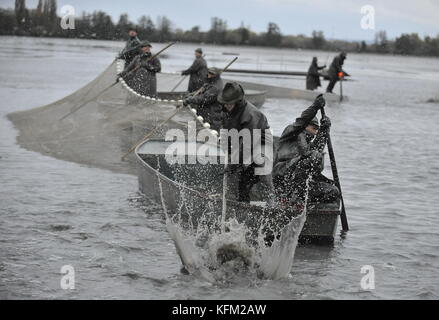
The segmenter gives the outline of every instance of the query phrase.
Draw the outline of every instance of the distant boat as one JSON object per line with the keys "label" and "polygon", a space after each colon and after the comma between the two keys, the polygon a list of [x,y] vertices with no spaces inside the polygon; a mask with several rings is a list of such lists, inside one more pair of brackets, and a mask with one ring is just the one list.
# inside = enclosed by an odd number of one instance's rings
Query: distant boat
{"label": "distant boat", "polygon": [[234,56],[238,56],[241,54],[239,53],[227,52],[223,52],[222,55]]}

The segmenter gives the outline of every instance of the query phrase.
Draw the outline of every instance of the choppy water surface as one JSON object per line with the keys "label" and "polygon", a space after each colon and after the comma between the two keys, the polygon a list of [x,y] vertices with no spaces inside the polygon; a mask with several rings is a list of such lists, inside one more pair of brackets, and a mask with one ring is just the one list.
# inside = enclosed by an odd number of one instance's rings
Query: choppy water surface
{"label": "choppy water surface", "polygon": [[[41,106],[63,97],[89,82],[109,64],[122,44],[115,42],[1,37],[0,54],[0,134],[0,298],[37,298],[206,299],[247,298],[254,299],[310,299],[439,298],[439,214],[436,201],[439,188],[439,104],[425,101],[439,98],[439,59],[350,55],[345,66],[357,81],[345,83],[344,90],[350,97],[349,103],[331,105],[328,110],[333,123],[333,138],[351,229],[346,239],[338,239],[334,247],[298,247],[290,279],[279,281],[264,281],[244,276],[226,284],[212,285],[197,278],[180,274],[180,262],[162,216],[161,206],[147,202],[139,206],[136,177],[120,174],[61,161],[21,149],[15,142],[17,132],[5,117],[10,112]],[[328,60],[327,53],[319,52],[207,46],[205,50],[209,64],[221,67],[231,58],[220,54],[226,51],[240,52],[240,58],[235,67],[283,70],[306,70],[313,55],[317,55],[323,64]],[[310,102],[270,99],[263,108],[276,135],[300,113]],[[191,63],[193,46],[181,44],[179,49],[171,49],[162,63],[165,71],[179,71]],[[60,270],[63,265],[73,265],[76,272],[76,290],[66,292],[60,288]],[[362,265],[371,265],[375,268],[376,289],[366,293],[360,286]],[[301,88],[305,82],[298,79],[276,79],[265,77],[257,80],[266,83]]]}

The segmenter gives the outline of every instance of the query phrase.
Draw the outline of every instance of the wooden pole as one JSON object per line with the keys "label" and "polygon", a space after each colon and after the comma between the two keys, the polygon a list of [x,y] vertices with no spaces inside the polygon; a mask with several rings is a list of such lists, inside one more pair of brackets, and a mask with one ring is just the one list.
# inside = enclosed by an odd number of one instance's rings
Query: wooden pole
{"label": "wooden pole", "polygon": [[[342,191],[336,163],[334,150],[333,149],[331,138],[329,133],[328,132],[327,140],[328,152],[329,154],[332,171],[334,182],[338,189],[339,189],[340,195],[341,205],[342,205],[340,217],[343,231],[349,231],[348,221],[347,218]],[[325,112],[324,108],[321,108],[322,119],[326,115]]]}

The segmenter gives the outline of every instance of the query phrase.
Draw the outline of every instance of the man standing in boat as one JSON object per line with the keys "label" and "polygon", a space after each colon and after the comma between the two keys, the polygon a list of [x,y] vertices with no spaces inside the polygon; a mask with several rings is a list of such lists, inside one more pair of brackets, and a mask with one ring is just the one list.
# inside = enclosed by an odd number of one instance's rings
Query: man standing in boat
{"label": "man standing in boat", "polygon": [[[226,143],[231,162],[226,168],[228,191],[228,198],[243,202],[250,202],[250,200],[255,200],[264,201],[270,205],[274,203],[273,199],[274,191],[271,173],[272,165],[269,166],[269,172],[260,169],[266,166],[266,162],[270,161],[271,155],[266,152],[266,147],[272,149],[272,138],[269,125],[266,116],[252,104],[245,99],[245,93],[241,85],[235,82],[228,82],[218,97],[218,101],[223,105],[225,114],[224,121],[223,130],[221,130],[221,139],[222,143]],[[257,184],[258,194],[257,200],[252,198],[252,189]],[[237,149],[231,142],[234,134],[238,134],[237,140],[239,145]],[[243,137],[246,130],[252,140],[245,142]],[[233,157],[237,151],[238,163],[233,163]],[[255,157],[259,157],[265,161],[262,165]],[[258,171],[264,171],[264,174],[258,174]],[[259,141],[255,141],[255,137],[259,137]],[[256,130],[260,132],[255,135]]]}
{"label": "man standing in boat", "polygon": [[142,95],[152,97],[157,97],[157,82],[156,73],[161,72],[161,63],[158,57],[152,58],[151,50],[152,46],[148,41],[143,41],[139,46],[141,50],[141,54],[135,57],[133,60],[118,76],[124,78],[127,83],[133,90]]}
{"label": "man standing in boat", "polygon": [[181,73],[183,76],[190,75],[188,90],[189,93],[193,92],[201,88],[206,80],[207,75],[208,73],[207,64],[203,56],[203,52],[201,48],[195,49],[195,59],[191,67]]}
{"label": "man standing in boat", "polygon": [[334,185],[333,181],[325,177],[322,173],[324,165],[324,149],[326,145],[331,125],[330,119],[326,116],[321,120],[320,125],[316,116],[319,110],[325,106],[325,102],[323,95],[319,95],[311,106],[306,109],[294,123],[286,127],[280,138],[273,173],[273,179],[277,193],[281,201],[304,202],[307,188],[306,182],[310,176],[308,198],[310,202],[323,202],[325,203],[338,201],[340,194],[338,188]]}
{"label": "man standing in boat", "polygon": [[129,38],[127,41],[126,45],[122,52],[120,54],[118,58],[120,59],[124,59],[126,63],[125,65],[129,65],[132,61],[140,52],[139,47],[141,42],[138,37],[137,34],[137,29],[133,28],[130,28],[128,32]]}
{"label": "man standing in boat", "polygon": [[328,72],[328,76],[330,81],[326,90],[326,92],[331,93],[335,85],[339,80],[342,81],[343,76],[349,76],[349,74],[342,69],[344,62],[347,57],[347,55],[345,52],[341,52],[338,56],[336,56],[331,64],[329,69]]}
{"label": "man standing in boat", "polygon": [[210,123],[212,129],[219,131],[222,125],[222,106],[217,99],[220,92],[223,88],[223,82],[221,78],[221,70],[214,68],[209,68],[206,81],[200,89],[193,94],[187,97],[183,100],[184,105],[191,105],[195,107],[198,115],[202,116],[206,122]]}
{"label": "man standing in boat", "polygon": [[322,66],[318,66],[318,61],[317,57],[313,57],[313,59],[310,67],[309,68],[306,80],[306,89],[309,90],[314,90],[321,86],[320,77],[320,75],[319,71],[327,67],[326,66],[326,65]]}

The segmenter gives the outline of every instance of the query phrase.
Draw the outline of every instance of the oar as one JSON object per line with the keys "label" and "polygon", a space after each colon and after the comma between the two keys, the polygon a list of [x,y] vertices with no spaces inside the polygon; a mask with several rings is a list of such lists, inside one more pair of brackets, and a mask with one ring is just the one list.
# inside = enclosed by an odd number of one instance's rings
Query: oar
{"label": "oar", "polygon": [[137,143],[127,152],[122,156],[121,160],[124,161],[125,158],[140,145],[150,138],[156,131],[168,122],[179,112],[184,108],[177,106],[177,108],[175,112],[169,117],[165,120],[155,127]]}
{"label": "oar", "polygon": [[[109,86],[104,89],[91,99],[88,100],[67,114],[61,118],[60,117],[60,121],[66,118],[77,111],[81,108],[86,105],[90,102],[99,97],[104,93],[119,83],[119,78],[117,78],[116,81]],[[177,42],[172,42],[155,54],[150,57],[147,61],[151,61],[152,60],[158,56],[164,51]],[[138,70],[141,66],[140,64],[139,64],[129,72],[125,75],[127,76],[131,75],[133,73]]]}
{"label": "oar", "polygon": [[[339,190],[340,192],[340,198],[342,206],[341,210],[341,214],[340,217],[343,231],[349,231],[349,228],[347,218],[342,191],[340,182],[336,163],[335,156],[331,140],[330,134],[328,132],[327,140],[328,152],[329,154],[332,171],[333,177],[335,184]],[[322,117],[325,117],[325,112],[324,108],[321,108],[321,111]]]}

